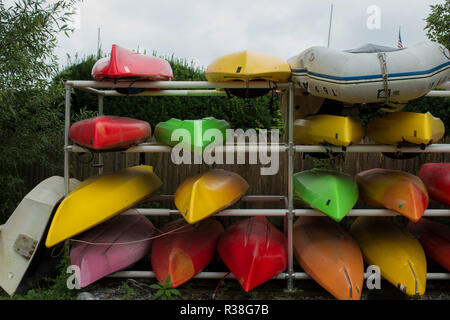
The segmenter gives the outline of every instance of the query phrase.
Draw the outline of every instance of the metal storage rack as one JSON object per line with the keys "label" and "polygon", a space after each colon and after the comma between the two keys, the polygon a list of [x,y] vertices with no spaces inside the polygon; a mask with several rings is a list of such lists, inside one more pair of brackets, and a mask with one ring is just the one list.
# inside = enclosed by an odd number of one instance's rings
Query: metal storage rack
{"label": "metal storage rack", "polygon": [[[294,83],[277,83],[277,89],[288,98],[286,125],[287,129],[286,141],[277,145],[269,145],[272,152],[287,153],[288,157],[288,178],[287,195],[263,196],[265,195],[245,196],[241,201],[258,202],[276,202],[281,201],[285,203],[285,209],[233,209],[223,210],[215,215],[220,216],[254,216],[259,215],[279,217],[284,217],[287,222],[288,256],[288,269],[274,278],[287,281],[287,290],[291,292],[294,288],[294,280],[311,279],[306,273],[294,272],[293,241],[293,222],[295,216],[319,216],[324,215],[316,210],[308,209],[295,209],[293,205],[293,183],[294,157],[295,153],[314,152],[326,152],[330,150],[334,152],[344,152],[342,148],[332,147],[294,145],[293,138]],[[89,92],[98,96],[98,107],[99,115],[103,114],[104,97],[124,96],[113,89],[120,88],[146,88],[161,89],[157,91],[148,91],[131,96],[226,96],[225,92],[216,89],[271,89],[267,83],[252,83],[248,85],[241,83],[214,83],[210,82],[158,81],[131,82],[123,81],[114,82],[110,81],[99,82],[91,81],[67,81],[65,85],[66,94],[65,103],[65,131],[64,164],[65,194],[68,195],[70,172],[70,153],[89,152],[84,148],[70,144],[69,133],[71,109],[71,89],[79,89]],[[348,147],[345,152],[363,153],[396,152],[400,151],[404,153],[450,153],[450,144],[435,144],[428,147],[424,150],[417,148],[398,148],[394,146],[374,145],[356,145]],[[127,153],[170,153],[172,148],[162,145],[145,143],[126,150]],[[347,216],[394,216],[398,214],[390,210],[380,209],[357,209],[351,211]],[[109,276],[115,278],[151,278],[155,277],[153,272],[139,271],[122,271]],[[162,209],[138,209],[136,214],[141,214],[149,216],[166,216],[179,214],[178,210]],[[225,152],[258,152],[258,145],[237,145],[216,147]],[[226,272],[201,272],[194,278],[199,279],[220,279],[226,276]],[[424,216],[450,216],[450,209],[430,209],[425,212]],[[427,273],[427,280],[450,280],[450,273]],[[426,96],[435,97],[450,96],[450,90],[444,91],[432,91]],[[174,196],[160,196],[160,200],[170,199]],[[442,88],[449,89],[450,85],[446,84]],[[101,164],[102,154],[98,155]],[[231,274],[227,278],[234,278]],[[101,167],[98,173],[102,173]],[[370,275],[366,274],[366,278]]]}

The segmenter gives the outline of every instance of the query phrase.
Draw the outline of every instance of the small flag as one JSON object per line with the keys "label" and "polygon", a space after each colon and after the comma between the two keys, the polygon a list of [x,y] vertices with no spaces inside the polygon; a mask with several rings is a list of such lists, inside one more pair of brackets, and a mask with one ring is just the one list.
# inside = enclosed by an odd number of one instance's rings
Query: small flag
{"label": "small flag", "polygon": [[403,46],[401,36],[401,31],[399,27],[399,35],[397,47],[401,49],[403,48]]}

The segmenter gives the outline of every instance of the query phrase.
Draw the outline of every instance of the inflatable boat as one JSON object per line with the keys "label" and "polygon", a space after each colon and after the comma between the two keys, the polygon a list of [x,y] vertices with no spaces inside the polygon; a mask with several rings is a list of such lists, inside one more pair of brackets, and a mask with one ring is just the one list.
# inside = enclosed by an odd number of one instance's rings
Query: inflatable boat
{"label": "inflatable boat", "polygon": [[399,49],[369,44],[357,49],[345,51],[317,46],[309,48],[298,55],[289,59],[288,62],[292,70],[292,81],[300,88],[311,95],[339,101],[345,104],[382,104],[386,110],[400,110],[409,101],[421,97],[447,81],[450,76],[450,51],[437,42],[425,41],[408,48]]}

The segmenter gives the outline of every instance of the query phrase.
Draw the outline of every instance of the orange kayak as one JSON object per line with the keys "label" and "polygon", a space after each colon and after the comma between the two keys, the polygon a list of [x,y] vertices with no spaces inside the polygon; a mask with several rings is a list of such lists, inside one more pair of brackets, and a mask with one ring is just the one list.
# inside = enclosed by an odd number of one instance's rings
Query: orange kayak
{"label": "orange kayak", "polygon": [[311,277],[336,298],[340,300],[360,300],[364,277],[364,265],[362,253],[357,243],[350,234],[341,228],[339,224],[325,217],[301,217],[295,222],[293,239],[294,243],[294,255],[304,271],[308,273]]}
{"label": "orange kayak", "polygon": [[428,206],[429,198],[427,190],[424,184],[420,178],[409,173],[395,170],[375,168],[360,173],[356,175],[356,180],[358,184],[361,198],[366,203],[375,207],[384,207],[395,211],[403,215],[416,223],[423,215]]}

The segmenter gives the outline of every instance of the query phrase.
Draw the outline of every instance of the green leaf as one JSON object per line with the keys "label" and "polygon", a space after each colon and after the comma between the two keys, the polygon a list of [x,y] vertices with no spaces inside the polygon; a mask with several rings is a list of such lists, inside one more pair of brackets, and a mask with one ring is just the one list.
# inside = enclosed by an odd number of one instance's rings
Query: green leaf
{"label": "green leaf", "polygon": [[157,290],[161,289],[161,286],[158,284],[153,284],[149,286],[151,289],[156,289]]}

